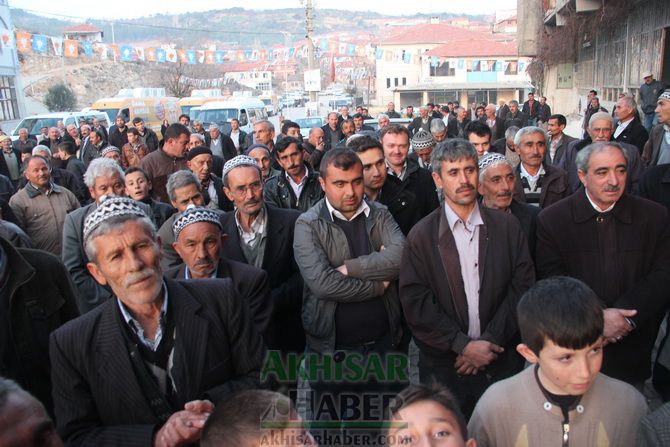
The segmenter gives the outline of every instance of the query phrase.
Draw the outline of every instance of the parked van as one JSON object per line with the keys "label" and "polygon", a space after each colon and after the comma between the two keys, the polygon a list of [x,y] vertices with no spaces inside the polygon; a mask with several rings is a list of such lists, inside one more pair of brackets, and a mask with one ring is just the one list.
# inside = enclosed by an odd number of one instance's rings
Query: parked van
{"label": "parked van", "polygon": [[230,121],[234,118],[238,119],[240,123],[240,128],[247,133],[253,132],[253,123],[268,118],[264,102],[257,98],[248,98],[236,100],[218,101],[208,102],[199,107],[195,107],[191,109],[191,120],[196,119],[200,121],[206,130],[211,123],[217,123],[222,133],[226,133],[230,132]]}
{"label": "parked van", "polygon": [[74,112],[61,112],[33,115],[22,119],[10,135],[13,142],[19,139],[19,129],[26,128],[32,137],[37,138],[41,133],[42,127],[57,127],[58,121],[62,121],[66,128],[69,124],[75,124],[78,128],[80,120],[85,120],[87,124],[92,125],[93,119],[97,118],[100,124],[108,128],[111,123],[107,114],[102,111],[88,109],[84,111]]}
{"label": "parked van", "polygon": [[109,116],[113,123],[117,115],[121,114],[124,118],[125,123],[131,122],[136,117],[142,118],[146,125],[159,134],[163,121],[166,120],[170,123],[178,122],[178,117],[182,113],[176,97],[121,97],[103,98],[96,101],[92,104],[91,108],[103,111]]}
{"label": "parked van", "polygon": [[227,99],[227,98],[223,96],[220,89],[193,89],[189,97],[183,97],[179,99],[179,103],[182,114],[191,115],[191,109],[194,107],[198,107],[208,102],[215,101],[221,101]]}

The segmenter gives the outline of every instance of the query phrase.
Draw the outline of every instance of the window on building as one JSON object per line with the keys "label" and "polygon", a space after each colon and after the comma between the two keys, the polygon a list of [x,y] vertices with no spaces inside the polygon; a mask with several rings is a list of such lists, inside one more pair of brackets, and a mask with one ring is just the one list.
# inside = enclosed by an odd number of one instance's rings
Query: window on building
{"label": "window on building", "polygon": [[402,85],[405,86],[407,85],[406,78],[407,77],[403,77],[402,80]]}
{"label": "window on building", "polygon": [[396,86],[396,88],[399,84],[398,78],[394,78],[394,86]]}
{"label": "window on building", "polygon": [[458,91],[434,91],[432,92],[428,92],[428,102],[439,104],[445,104],[451,101],[458,101],[459,97]]}
{"label": "window on building", "polygon": [[390,78],[386,78],[386,84],[387,88],[390,88],[391,86],[391,80]]}
{"label": "window on building", "polygon": [[505,75],[517,75],[518,73],[518,62],[516,61],[505,61],[505,66],[506,64],[505,71]]}
{"label": "window on building", "polygon": [[436,66],[430,66],[430,76],[455,76],[455,66],[451,66],[448,61],[444,61],[446,62],[440,63]]}

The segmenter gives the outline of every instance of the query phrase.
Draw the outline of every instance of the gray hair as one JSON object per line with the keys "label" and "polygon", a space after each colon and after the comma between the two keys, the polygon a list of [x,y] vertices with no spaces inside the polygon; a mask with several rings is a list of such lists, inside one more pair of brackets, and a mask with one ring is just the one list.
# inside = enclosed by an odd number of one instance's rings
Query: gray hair
{"label": "gray hair", "polygon": [[390,120],[388,115],[384,113],[380,113],[379,115],[378,113],[377,120],[384,118],[388,119]]}
{"label": "gray hair", "polygon": [[119,227],[130,221],[135,221],[142,225],[155,243],[157,240],[157,233],[156,228],[152,220],[147,216],[141,217],[134,214],[123,214],[125,215],[114,216],[107,219],[98,225],[89,235],[84,244],[84,248],[86,255],[91,262],[97,264],[97,252],[93,243],[93,242],[97,237],[105,235],[115,230],[118,230]]}
{"label": "gray hair", "polygon": [[597,112],[590,117],[588,127],[589,125],[589,129],[591,129],[595,121],[604,120],[609,120],[612,125],[614,125],[614,121],[612,117],[609,113],[605,112]]}
{"label": "gray hair", "polygon": [[72,129],[76,129],[78,127],[74,124],[69,124],[66,126],[66,130]]}
{"label": "gray hair", "polygon": [[509,101],[508,105],[514,105],[519,106],[519,102],[516,100],[512,100],[510,101]]}
{"label": "gray hair", "polygon": [[458,138],[448,139],[437,144],[431,155],[431,170],[441,176],[441,168],[442,162],[453,162],[464,159],[471,159],[475,161],[475,165],[477,165],[478,156],[474,147],[469,141]]}
{"label": "gray hair", "polygon": [[44,153],[48,154],[48,157],[51,158],[52,154],[50,148],[44,145],[37,145],[31,150],[31,155],[36,156],[42,153]]}
{"label": "gray hair", "polygon": [[0,413],[6,405],[9,398],[12,394],[15,394],[28,397],[32,397],[32,395],[25,390],[19,385],[14,381],[8,378],[0,377]]}
{"label": "gray hair", "polygon": [[514,138],[514,144],[518,146],[521,142],[521,138],[527,135],[536,134],[534,133],[539,133],[543,135],[545,140],[545,144],[548,145],[550,140],[548,133],[543,129],[539,127],[533,126],[526,126],[519,130],[516,134]]}
{"label": "gray hair", "polygon": [[623,146],[616,142],[596,142],[598,143],[593,143],[580,150],[577,154],[575,162],[578,170],[587,173],[591,156],[596,153],[602,152],[609,147],[617,148],[623,155],[626,161],[627,170],[629,163],[629,156],[627,152],[623,147]]}
{"label": "gray hair", "polygon": [[202,124],[200,120],[195,119],[194,121],[193,119],[193,124],[194,126],[198,124]]}
{"label": "gray hair", "polygon": [[308,135],[311,137],[315,131],[319,130],[324,131],[320,128],[322,127],[312,127],[310,130]]}
{"label": "gray hair", "polygon": [[190,137],[194,137],[198,138],[201,143],[205,143],[206,141],[205,136],[197,132],[195,132],[190,134]]}
{"label": "gray hair", "polygon": [[88,129],[90,132],[91,128],[88,124],[84,124],[80,126],[80,130],[83,129]]}
{"label": "gray hair", "polygon": [[505,138],[508,139],[514,139],[514,138],[519,130],[519,128],[515,126],[510,126],[505,132]]}
{"label": "gray hair", "polygon": [[115,175],[118,175],[121,182],[125,183],[125,177],[124,172],[120,165],[115,161],[111,159],[102,157],[98,157],[91,161],[84,175],[84,182],[88,188],[93,188],[98,177],[111,177]]}
{"label": "gray hair", "polygon": [[197,189],[200,190],[201,186],[200,182],[195,174],[189,170],[179,170],[170,175],[167,181],[166,187],[169,198],[171,202],[175,202],[176,200],[175,190],[190,185],[196,185]]}
{"label": "gray hair", "polygon": [[447,129],[444,123],[441,119],[434,119],[430,121],[430,133],[434,135],[434,134],[443,132]]}
{"label": "gray hair", "polygon": [[257,125],[262,124],[266,125],[269,131],[274,132],[275,130],[273,123],[266,119],[262,119],[264,120],[260,120],[254,123],[254,127]]}
{"label": "gray hair", "polygon": [[638,107],[635,100],[633,96],[627,95],[624,96],[618,99],[621,101],[622,100],[626,107],[630,108],[634,110]]}
{"label": "gray hair", "polygon": [[334,112],[329,112],[327,116],[328,119],[333,115],[337,117],[338,115],[338,113],[333,111]]}
{"label": "gray hair", "polygon": [[507,158],[503,159],[496,160],[479,169],[479,182],[482,183],[484,179],[485,172],[490,168],[505,165],[509,166],[512,170],[512,173],[514,169],[514,165],[513,165]]}
{"label": "gray hair", "polygon": [[420,112],[421,110],[425,110],[428,111],[429,109],[430,108],[426,105],[423,105],[419,107]]}

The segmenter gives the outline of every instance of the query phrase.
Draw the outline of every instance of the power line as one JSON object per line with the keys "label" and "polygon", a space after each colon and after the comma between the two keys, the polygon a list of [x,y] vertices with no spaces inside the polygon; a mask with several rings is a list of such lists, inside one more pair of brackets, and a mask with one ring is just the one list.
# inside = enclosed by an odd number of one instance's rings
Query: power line
{"label": "power line", "polygon": [[[259,31],[255,32],[243,31],[223,31],[219,29],[189,28],[161,25],[155,25],[130,22],[116,20],[90,19],[100,22],[113,23],[116,25],[121,25],[133,27],[139,27],[175,31],[197,32],[221,34],[240,35],[277,35],[282,36],[286,34],[295,35],[303,35],[299,32],[285,32]],[[46,12],[20,8],[16,8],[33,14],[42,15],[47,14],[50,16],[58,17],[67,19],[86,20],[86,18],[55,13],[44,13]]]}

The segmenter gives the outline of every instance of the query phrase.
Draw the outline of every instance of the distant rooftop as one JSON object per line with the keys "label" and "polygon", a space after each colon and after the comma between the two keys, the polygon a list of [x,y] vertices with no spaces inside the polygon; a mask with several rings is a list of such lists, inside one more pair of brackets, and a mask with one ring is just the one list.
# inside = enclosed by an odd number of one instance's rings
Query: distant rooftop
{"label": "distant rooftop", "polygon": [[515,41],[508,43],[499,42],[480,35],[480,37],[470,40],[460,41],[456,41],[436,47],[425,53],[426,56],[449,57],[475,57],[498,56],[517,56],[517,46]]}
{"label": "distant rooftop", "polygon": [[84,24],[75,25],[64,29],[64,33],[99,33],[103,31],[96,27],[89,24],[84,23]]}

